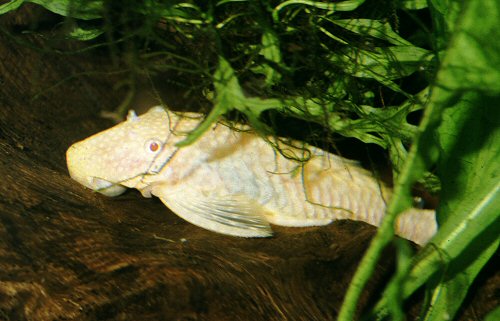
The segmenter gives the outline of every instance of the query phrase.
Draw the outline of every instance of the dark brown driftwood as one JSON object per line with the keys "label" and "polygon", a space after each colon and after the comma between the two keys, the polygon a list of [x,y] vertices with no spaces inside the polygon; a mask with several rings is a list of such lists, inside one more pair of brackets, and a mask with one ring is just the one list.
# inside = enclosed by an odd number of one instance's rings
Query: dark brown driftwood
{"label": "dark brown driftwood", "polygon": [[[65,150],[73,142],[112,125],[97,116],[102,108],[112,109],[118,102],[119,94],[112,91],[114,79],[103,76],[74,76],[85,72],[106,70],[107,61],[90,54],[66,55],[45,51],[49,44],[41,37],[17,34],[19,20],[12,19],[3,25],[0,37],[0,320],[331,320],[335,318],[351,277],[374,231],[369,225],[352,222],[338,222],[327,227],[294,229],[276,228],[276,236],[270,239],[245,239],[223,236],[198,228],[178,218],[157,200],[145,199],[133,191],[114,199],[104,197],[82,188],[68,177],[65,165]],[[499,288],[500,276],[493,265],[482,274],[483,281],[471,296],[462,315],[462,320],[475,320],[499,303]],[[380,284],[392,269],[392,253],[388,251],[386,260],[382,262],[362,301],[364,306],[378,293]],[[4,32],[16,35],[15,39]]]}

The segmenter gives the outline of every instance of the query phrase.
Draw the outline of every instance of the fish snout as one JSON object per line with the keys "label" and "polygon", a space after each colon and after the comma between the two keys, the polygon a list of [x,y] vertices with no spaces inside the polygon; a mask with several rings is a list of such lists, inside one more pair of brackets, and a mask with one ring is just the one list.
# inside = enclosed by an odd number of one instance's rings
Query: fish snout
{"label": "fish snout", "polygon": [[67,166],[70,177],[74,180],[88,188],[110,197],[116,196],[122,194],[127,189],[125,187],[106,180],[99,177],[99,163],[92,159],[86,156],[85,149],[79,146],[78,142],[69,147],[66,153]]}

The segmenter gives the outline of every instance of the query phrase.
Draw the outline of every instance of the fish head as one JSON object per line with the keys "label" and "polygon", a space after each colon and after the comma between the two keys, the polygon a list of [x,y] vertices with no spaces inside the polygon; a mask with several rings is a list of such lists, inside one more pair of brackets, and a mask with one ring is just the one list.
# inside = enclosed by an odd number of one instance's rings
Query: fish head
{"label": "fish head", "polygon": [[149,184],[144,182],[146,177],[154,176],[159,173],[178,148],[174,144],[180,140],[173,132],[171,127],[174,119],[178,119],[176,115],[159,106],[151,108],[146,114],[139,116],[130,110],[127,120],[113,127],[74,144],[67,149],[66,157],[69,174],[74,180],[91,189],[108,196],[116,196],[122,193],[128,188],[145,188]]}

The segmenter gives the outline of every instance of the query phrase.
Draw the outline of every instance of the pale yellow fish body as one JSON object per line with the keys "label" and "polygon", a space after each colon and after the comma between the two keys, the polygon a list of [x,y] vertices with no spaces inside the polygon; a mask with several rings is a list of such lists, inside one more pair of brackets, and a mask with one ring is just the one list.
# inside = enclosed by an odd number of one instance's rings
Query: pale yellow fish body
{"label": "pale yellow fish body", "polygon": [[[157,196],[175,213],[193,224],[219,233],[247,237],[261,237],[273,234],[269,224],[287,226],[311,226],[328,224],[334,220],[345,219],[359,220],[378,226],[384,214],[392,191],[354,162],[334,155],[312,146],[304,145],[305,149],[280,144],[280,149],[286,154],[302,158],[305,150],[311,153],[310,161],[303,163],[285,157],[262,138],[244,126],[238,125],[238,130],[221,123],[216,124],[190,146],[179,148],[174,145],[184,139],[189,132],[198,126],[202,118],[198,113],[174,113],[160,107],[153,107],[145,115],[137,116],[131,111],[127,121],[72,145],[67,152],[67,163],[71,177],[85,186],[109,196],[121,194],[126,188],[136,188],[146,197]],[[436,231],[435,211],[412,209],[400,216],[396,226],[396,233],[419,244],[425,244]]]}

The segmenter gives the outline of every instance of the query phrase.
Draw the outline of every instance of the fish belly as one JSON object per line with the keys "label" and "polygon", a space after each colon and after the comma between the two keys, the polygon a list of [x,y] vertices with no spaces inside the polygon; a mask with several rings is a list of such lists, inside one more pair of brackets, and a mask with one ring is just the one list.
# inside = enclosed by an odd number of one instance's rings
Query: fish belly
{"label": "fish belly", "polygon": [[275,215],[270,221],[275,224],[289,226],[308,226],[328,224],[334,220],[343,219],[361,220],[373,225],[378,225],[385,211],[385,202],[378,186],[371,181],[360,184],[359,180],[348,177],[339,177],[335,175],[335,171],[331,169],[313,173],[308,172],[306,167],[293,177],[287,176],[273,177],[272,180],[275,186],[282,190],[275,199],[271,200],[267,206]]}
{"label": "fish belly", "polygon": [[348,219],[359,220],[378,226],[385,212],[388,189],[380,183],[367,171],[350,161],[312,147],[313,158],[303,164],[295,160],[286,158],[264,143],[259,149],[258,157],[249,157],[248,149],[240,159],[247,159],[238,165],[232,164],[227,166],[234,168],[230,172],[228,168],[223,170],[227,175],[235,176],[240,185],[235,188],[246,193],[252,193],[251,197],[257,200],[270,213],[268,219],[270,223],[285,226],[307,226],[326,225],[337,219]]}

